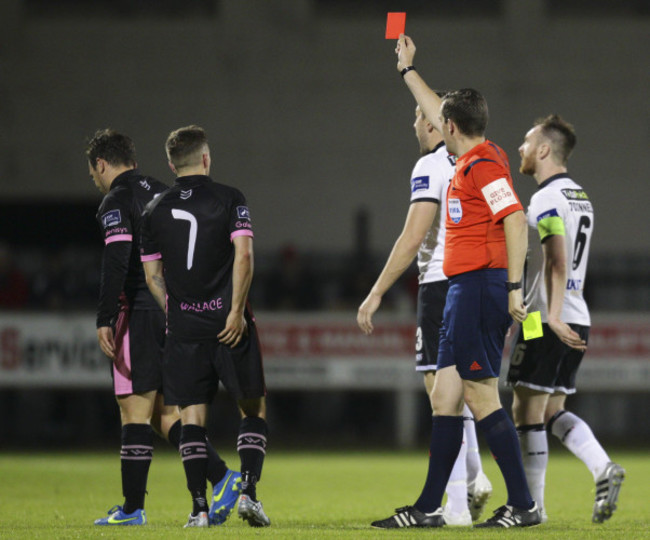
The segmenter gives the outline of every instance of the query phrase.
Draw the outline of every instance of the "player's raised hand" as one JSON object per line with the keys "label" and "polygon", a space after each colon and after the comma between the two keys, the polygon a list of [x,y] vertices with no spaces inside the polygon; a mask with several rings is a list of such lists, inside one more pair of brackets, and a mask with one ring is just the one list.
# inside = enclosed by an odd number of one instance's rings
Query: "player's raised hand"
{"label": "player's raised hand", "polygon": [[413,65],[413,59],[416,51],[416,47],[411,38],[404,34],[400,34],[395,51],[398,59],[397,66],[397,70],[401,72],[405,68]]}
{"label": "player's raised hand", "polygon": [[359,307],[357,317],[357,322],[360,328],[366,335],[370,335],[374,329],[372,322],[372,317],[379,307],[381,303],[381,296],[380,296],[371,292]]}
{"label": "player's raised hand", "polygon": [[578,350],[585,351],[587,347],[586,342],[567,324],[559,320],[553,320],[549,319],[548,324],[551,329],[558,337],[561,341],[570,347]]}
{"label": "player's raised hand", "polygon": [[217,337],[221,343],[229,346],[233,349],[239,343],[247,328],[247,323],[242,313],[231,311],[226,320],[226,324],[223,330],[219,333]]}
{"label": "player's raised hand", "polygon": [[111,327],[98,327],[97,330],[97,335],[99,346],[106,356],[115,361],[115,344],[113,330]]}
{"label": "player's raised hand", "polygon": [[508,295],[508,305],[509,312],[512,318],[517,322],[521,323],[527,316],[527,309],[523,301],[523,297],[521,289],[517,289],[509,292]]}

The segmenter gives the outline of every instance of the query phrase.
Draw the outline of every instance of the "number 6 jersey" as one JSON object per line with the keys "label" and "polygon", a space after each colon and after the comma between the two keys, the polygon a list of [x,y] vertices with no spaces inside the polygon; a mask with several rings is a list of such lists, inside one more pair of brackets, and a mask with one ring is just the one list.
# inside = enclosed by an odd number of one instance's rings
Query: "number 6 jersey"
{"label": "number 6 jersey", "polygon": [[[562,173],[552,176],[539,185],[538,191],[532,196],[527,214],[529,225],[538,231],[542,244],[549,236],[560,235],[565,237],[567,268],[567,280],[561,317],[563,322],[590,326],[590,316],[583,294],[590,243],[594,224],[593,208],[585,191],[566,174]],[[542,269],[538,268],[532,286],[526,297],[529,311],[541,310],[542,320],[547,323],[547,304],[546,291]]]}
{"label": "number 6 jersey", "polygon": [[234,251],[233,239],[239,235],[253,236],[248,206],[242,193],[235,188],[214,182],[207,176],[196,175],[179,177],[173,186],[146,206],[143,217],[141,256],[143,262],[162,258],[167,295],[167,307],[168,331],[178,339],[192,341],[216,340],[218,334],[223,328],[231,306]]}

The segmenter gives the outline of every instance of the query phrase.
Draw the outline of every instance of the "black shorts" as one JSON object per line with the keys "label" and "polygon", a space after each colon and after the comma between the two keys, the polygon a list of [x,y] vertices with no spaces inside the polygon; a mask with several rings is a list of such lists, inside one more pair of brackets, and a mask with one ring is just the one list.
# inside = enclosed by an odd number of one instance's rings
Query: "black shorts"
{"label": "black shorts", "polygon": [[[510,386],[521,386],[548,393],[572,394],[576,392],[575,383],[576,375],[584,353],[565,345],[549,327],[547,323],[543,323],[543,337],[524,342],[522,329],[519,328],[516,341],[511,353],[507,381]],[[589,327],[573,324],[568,325],[584,340],[588,343]]]}
{"label": "black shorts", "polygon": [[112,365],[111,371],[115,395],[120,396],[134,394],[142,394],[150,391],[162,389],[162,356],[165,339],[165,313],[161,310],[128,310],[125,306],[119,313],[115,327],[116,359]]}
{"label": "black shorts", "polygon": [[437,367],[438,348],[444,308],[449,285],[447,280],[426,283],[421,284],[418,289],[417,308],[417,324],[415,346],[416,371],[435,371]]}
{"label": "black shorts", "polygon": [[266,393],[261,352],[255,324],[248,322],[248,336],[244,337],[234,349],[215,341],[192,342],[180,340],[168,333],[163,358],[163,384],[165,404],[184,406],[199,404],[209,404],[217,392],[220,381],[235,399],[251,399],[263,397]]}

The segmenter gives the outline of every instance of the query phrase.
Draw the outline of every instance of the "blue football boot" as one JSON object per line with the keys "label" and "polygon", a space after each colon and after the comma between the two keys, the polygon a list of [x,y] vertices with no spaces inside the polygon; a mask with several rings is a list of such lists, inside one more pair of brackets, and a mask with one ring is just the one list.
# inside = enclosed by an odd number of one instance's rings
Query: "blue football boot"
{"label": "blue football boot", "polygon": [[225,522],[233,509],[239,496],[241,488],[241,473],[234,471],[228,469],[221,481],[214,486],[213,493],[213,498],[208,515],[210,525],[219,525]]}
{"label": "blue football boot", "polygon": [[138,509],[129,514],[124,513],[122,506],[116,505],[109,510],[107,517],[98,519],[94,521],[94,525],[116,525],[121,526],[140,525],[144,525],[147,523],[146,514],[144,509]]}

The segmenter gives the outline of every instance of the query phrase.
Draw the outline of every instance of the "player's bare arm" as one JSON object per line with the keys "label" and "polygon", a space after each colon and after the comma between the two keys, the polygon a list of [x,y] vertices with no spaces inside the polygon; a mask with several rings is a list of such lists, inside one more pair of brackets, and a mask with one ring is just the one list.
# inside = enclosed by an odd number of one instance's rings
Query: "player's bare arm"
{"label": "player's bare arm", "polygon": [[143,266],[145,271],[146,281],[148,287],[152,295],[163,311],[166,311],[166,297],[167,295],[166,286],[163,273],[163,265],[162,260],[158,259],[156,260],[143,262]]}
{"label": "player's bare arm", "polygon": [[253,244],[252,237],[248,236],[238,236],[233,239],[233,243],[235,248],[235,256],[233,266],[233,289],[231,309],[226,320],[226,324],[224,328],[217,336],[221,343],[234,347],[239,343],[246,330],[246,322],[244,316],[244,311],[253,275]]}
{"label": "player's bare arm", "polygon": [[110,325],[110,321],[115,317],[113,311],[118,304],[120,292],[123,291],[128,271],[131,242],[113,242],[105,246],[102,259],[100,295],[98,315],[97,339],[101,350],[108,358],[115,360],[115,354],[116,348],[113,329]]}
{"label": "player's bare arm", "polygon": [[97,336],[99,345],[102,351],[108,357],[113,360],[115,360],[115,345],[113,329],[107,326],[97,328]]}
{"label": "player's bare arm", "polygon": [[360,328],[366,335],[370,335],[373,330],[372,317],[379,307],[383,296],[412,263],[427,233],[430,229],[436,216],[438,204],[429,201],[415,202],[410,205],[403,231],[397,239],[382,271],[369,294],[359,307],[357,317],[357,321]]}
{"label": "player's bare arm", "polygon": [[565,237],[560,235],[553,235],[546,238],[542,245],[544,256],[544,280],[547,294],[548,312],[548,322],[549,326],[562,342],[571,347],[580,350],[586,350],[586,342],[567,324],[561,320],[561,316],[567,277],[567,267]]}
{"label": "player's bare arm", "polygon": [[[508,262],[508,282],[520,282],[522,278],[528,242],[526,217],[523,211],[519,210],[510,214],[503,219],[505,237]],[[523,301],[523,293],[521,288],[508,292],[509,312],[513,319],[518,322],[522,322],[527,317],[527,310]]]}
{"label": "player's bare arm", "polygon": [[[438,131],[442,132],[442,126],[440,122],[439,115],[440,106],[442,101],[438,96],[425,82],[416,70],[410,70],[405,73],[403,77],[409,89],[428,120]],[[397,64],[397,69],[400,73],[404,69],[413,65],[414,56],[417,48],[409,36],[402,34],[399,39],[395,50],[398,59]]]}

